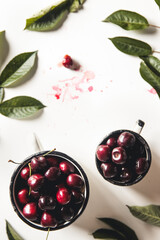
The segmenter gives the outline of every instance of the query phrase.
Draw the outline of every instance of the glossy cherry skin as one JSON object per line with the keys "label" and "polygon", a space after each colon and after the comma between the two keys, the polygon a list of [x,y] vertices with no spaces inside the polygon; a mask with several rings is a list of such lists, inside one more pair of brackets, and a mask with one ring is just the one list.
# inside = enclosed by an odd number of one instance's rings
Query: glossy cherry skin
{"label": "glossy cherry skin", "polygon": [[77,174],[73,173],[68,176],[66,181],[68,186],[72,187],[73,188],[82,188],[84,186],[84,182],[81,176]]}
{"label": "glossy cherry skin", "polygon": [[108,139],[106,143],[109,147],[114,148],[116,146],[117,142],[116,138],[112,137]]}
{"label": "glossy cherry skin", "polygon": [[122,132],[119,136],[117,140],[117,142],[118,146],[126,148],[132,148],[134,146],[136,139],[134,135],[132,133],[128,132]]}
{"label": "glossy cherry skin", "polygon": [[96,155],[99,161],[103,162],[107,162],[110,158],[111,152],[111,148],[107,145],[99,145],[96,152]]}
{"label": "glossy cherry skin", "polygon": [[43,156],[38,156],[37,160],[38,160],[40,167],[41,168],[43,168],[47,166],[47,161],[45,157]]}
{"label": "glossy cherry skin", "polygon": [[59,166],[60,170],[64,173],[66,174],[73,173],[75,170],[75,166],[74,168],[73,164],[69,163],[71,162],[64,161],[60,163]]}
{"label": "glossy cherry skin", "polygon": [[131,181],[132,177],[132,173],[130,169],[128,168],[122,168],[120,175],[120,178],[121,182],[127,183],[127,182]]}
{"label": "glossy cherry skin", "polygon": [[50,167],[45,173],[45,177],[50,181],[54,181],[58,179],[61,173],[59,169],[60,168],[54,167]]}
{"label": "glossy cherry skin", "polygon": [[65,55],[62,62],[63,66],[67,68],[71,68],[73,64],[73,60],[72,59],[69,55]]}
{"label": "glossy cherry skin", "polygon": [[74,204],[79,204],[83,202],[84,198],[83,194],[79,192],[74,189],[70,192],[72,193],[72,197]]}
{"label": "glossy cherry skin", "polygon": [[57,222],[55,218],[53,217],[51,213],[45,211],[42,215],[41,220],[41,225],[44,227],[51,227],[55,228],[57,226]]}
{"label": "glossy cherry skin", "polygon": [[37,212],[37,206],[35,202],[30,202],[32,203],[28,203],[24,206],[23,211],[23,213],[24,217],[25,217],[30,220],[32,221],[36,220],[38,215]]}
{"label": "glossy cherry skin", "polygon": [[35,157],[34,156],[31,160],[30,165],[31,167],[31,171],[34,172],[38,171],[40,168],[40,163],[39,163],[37,158]]}
{"label": "glossy cherry skin", "polygon": [[28,189],[25,188],[25,189],[20,190],[18,193],[18,199],[21,204],[27,204],[29,201],[29,194]]}
{"label": "glossy cherry skin", "polygon": [[103,171],[103,176],[106,178],[112,178],[116,176],[117,174],[117,167],[115,166],[111,163],[102,163],[101,165],[102,173]]}
{"label": "glossy cherry skin", "polygon": [[20,173],[21,178],[24,178],[22,179],[27,180],[29,177],[30,171],[28,166],[24,168],[23,168]]}
{"label": "glossy cherry skin", "polygon": [[40,174],[36,173],[38,174],[34,174],[30,176],[28,180],[28,184],[31,188],[32,190],[36,191],[41,188],[44,182],[44,177]]}
{"label": "glossy cherry skin", "polygon": [[74,210],[70,207],[66,206],[68,207],[64,206],[61,208],[61,215],[62,219],[66,221],[71,221],[69,220],[73,219],[74,215]]}
{"label": "glossy cherry skin", "polygon": [[127,155],[125,149],[121,147],[117,147],[113,149],[112,152],[112,161],[117,164],[122,164],[126,163],[127,157]]}
{"label": "glossy cherry skin", "polygon": [[56,206],[56,200],[51,196],[42,196],[39,198],[38,205],[41,210],[54,210]]}
{"label": "glossy cherry skin", "polygon": [[30,194],[34,199],[39,199],[40,195],[40,193],[41,192],[32,190],[31,189]]}
{"label": "glossy cherry skin", "polygon": [[58,166],[59,162],[57,158],[53,157],[47,157],[47,162],[49,166],[53,167],[54,166]]}
{"label": "glossy cherry skin", "polygon": [[139,175],[145,173],[147,170],[149,166],[148,161],[147,162],[146,158],[140,158],[136,160],[136,165],[135,169],[137,174]]}
{"label": "glossy cherry skin", "polygon": [[61,205],[65,205],[69,203],[71,199],[71,195],[67,188],[63,187],[64,188],[61,188],[57,191],[56,198],[59,204],[60,203]]}

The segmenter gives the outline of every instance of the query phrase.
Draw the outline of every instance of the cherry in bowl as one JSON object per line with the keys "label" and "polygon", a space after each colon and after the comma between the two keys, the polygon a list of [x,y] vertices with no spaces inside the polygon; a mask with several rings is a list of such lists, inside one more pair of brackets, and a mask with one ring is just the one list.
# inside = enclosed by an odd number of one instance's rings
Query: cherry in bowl
{"label": "cherry in bowl", "polygon": [[11,202],[15,211],[22,220],[30,226],[40,230],[55,230],[63,228],[74,222],[82,213],[86,207],[89,196],[89,185],[87,177],[84,171],[76,161],[67,155],[63,153],[55,151],[51,153],[48,151],[42,151],[26,158],[18,167],[14,172],[11,178],[10,189],[10,194]]}
{"label": "cherry in bowl", "polygon": [[[149,170],[151,163],[151,153],[150,148],[148,144],[143,137],[139,133],[129,130],[118,130],[111,133],[103,139],[97,147],[95,156],[97,169],[104,179],[116,185],[123,186],[127,186],[132,185],[142,180]],[[141,124],[141,122],[143,121],[139,120]]]}

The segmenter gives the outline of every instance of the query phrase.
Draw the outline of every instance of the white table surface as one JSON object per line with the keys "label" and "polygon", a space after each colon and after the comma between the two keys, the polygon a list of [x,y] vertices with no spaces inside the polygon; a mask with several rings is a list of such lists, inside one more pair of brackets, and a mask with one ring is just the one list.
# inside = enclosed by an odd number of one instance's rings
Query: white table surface
{"label": "white table surface", "polygon": [[[37,134],[45,150],[55,148],[71,156],[83,167],[89,179],[90,187],[90,198],[86,210],[76,222],[65,229],[50,233],[49,239],[61,240],[66,239],[86,240],[93,239],[91,233],[100,227],[105,227],[102,223],[98,222],[97,217],[112,217],[124,222],[135,230],[140,240],[160,240],[160,232],[159,228],[148,225],[133,217],[125,205],[137,205],[160,204],[159,174],[160,170],[160,149],[159,145],[160,129],[160,101],[157,94],[150,93],[151,86],[142,79],[139,73],[140,59],[120,53],[107,38],[118,36],[126,36],[136,38],[147,42],[156,50],[160,50],[160,30],[151,29],[141,32],[132,31],[128,32],[115,25],[101,22],[102,20],[116,10],[123,9],[139,12],[146,17],[151,24],[160,25],[160,12],[154,0],[136,0],[132,1],[124,0],[87,0],[84,5],[84,9],[74,14],[70,14],[60,30],[40,33],[24,30],[25,20],[40,10],[56,2],[48,0],[23,1],[17,0],[6,0],[1,2],[0,13],[0,31],[5,30],[8,44],[8,53],[3,63],[2,68],[15,56],[23,52],[38,50],[38,63],[34,73],[28,81],[13,88],[5,89],[5,99],[20,95],[26,95],[34,97],[43,102],[47,107],[37,116],[27,120],[14,120],[0,115],[0,150],[1,154],[0,167],[1,198],[0,203],[0,219],[1,239],[7,239],[5,228],[5,218],[9,221],[12,225],[26,240],[37,239],[45,239],[47,233],[33,229],[21,221],[13,210],[10,202],[9,193],[10,178],[16,166],[8,163],[9,159],[19,162],[36,151],[33,136],[33,131]],[[148,143],[152,152],[152,164],[149,172],[143,181],[134,186],[126,187],[115,186],[102,179],[95,166],[95,151],[98,144],[109,132],[119,129],[133,129],[138,118],[146,122],[142,134]],[[69,54],[80,63],[81,67],[80,71],[72,71],[59,66],[64,54]],[[59,100],[55,96],[54,86],[61,87],[62,94]],[[77,80],[82,90],[78,91],[76,86]],[[91,80],[87,82],[86,73]],[[65,89],[65,83],[70,84]],[[160,57],[158,54],[154,56]]]}

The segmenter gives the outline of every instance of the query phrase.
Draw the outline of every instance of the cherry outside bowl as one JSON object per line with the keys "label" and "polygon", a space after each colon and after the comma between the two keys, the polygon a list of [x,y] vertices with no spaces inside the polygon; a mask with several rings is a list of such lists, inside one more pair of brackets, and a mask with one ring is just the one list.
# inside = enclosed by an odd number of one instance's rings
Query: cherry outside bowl
{"label": "cherry outside bowl", "polygon": [[129,186],[137,183],[141,181],[145,176],[148,172],[151,164],[151,151],[149,146],[145,139],[139,134],[135,132],[130,130],[122,129],[123,130],[118,130],[114,131],[109,134],[102,140],[98,146],[101,145],[106,144],[107,140],[112,137],[118,137],[121,133],[126,132],[128,132],[134,135],[138,141],[142,144],[145,150],[146,159],[148,163],[148,167],[145,173],[139,175],[134,179],[128,182],[120,182],[122,181],[115,179],[117,178],[105,178],[103,175],[101,167],[100,167],[102,162],[99,161],[96,154],[95,155],[95,159],[97,168],[102,177],[107,181],[113,184],[121,186]]}
{"label": "cherry outside bowl", "polygon": [[[50,151],[42,151],[37,153],[36,153],[26,158],[17,168],[14,172],[11,178],[10,189],[10,197],[12,205],[14,209],[17,214],[25,223],[34,228],[41,230],[48,231],[48,227],[44,227],[39,224],[40,223],[35,223],[25,218],[21,212],[19,205],[16,198],[16,187],[17,179],[22,169],[28,165],[33,157],[36,157],[41,156],[45,154]],[[75,168],[78,173],[82,178],[84,182],[84,200],[79,210],[76,214],[71,220],[58,225],[58,226],[54,228],[50,227],[50,231],[55,230],[57,230],[66,227],[71,224],[82,214],[85,209],[88,202],[89,196],[89,184],[88,179],[84,171],[78,163],[73,159],[67,155],[61,152],[55,151],[53,152],[48,154],[47,156],[56,157],[60,158],[63,161],[67,161],[73,164]]]}

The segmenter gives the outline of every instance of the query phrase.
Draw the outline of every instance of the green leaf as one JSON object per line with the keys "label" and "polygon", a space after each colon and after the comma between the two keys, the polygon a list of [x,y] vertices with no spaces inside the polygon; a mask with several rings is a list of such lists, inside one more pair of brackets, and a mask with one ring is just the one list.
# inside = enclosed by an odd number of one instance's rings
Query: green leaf
{"label": "green leaf", "polygon": [[160,8],[160,0],[155,0],[155,1]]}
{"label": "green leaf", "polygon": [[156,205],[150,205],[146,206],[142,206],[144,207],[136,206],[127,206],[132,214],[132,215],[141,220],[152,225],[160,227],[160,206]]}
{"label": "green leaf", "polygon": [[158,76],[148,67],[147,66],[145,63],[141,62],[140,69],[140,73],[143,79],[149,83],[156,91],[160,98],[160,77]]}
{"label": "green leaf", "polygon": [[157,58],[153,56],[148,56],[144,57],[141,57],[141,58],[150,69],[151,70],[157,75],[160,77],[160,60]]}
{"label": "green leaf", "polygon": [[1,104],[4,98],[4,88],[0,88],[0,102]]}
{"label": "green leaf", "polygon": [[39,110],[45,107],[41,102],[31,97],[25,96],[17,96],[19,97],[15,97],[9,100],[5,101],[0,104],[0,113],[7,117],[9,117],[15,119],[21,119],[26,118],[33,115],[34,114]]}
{"label": "green leaf", "polygon": [[110,22],[114,24],[118,25],[124,29],[127,30],[137,30],[144,29],[148,28],[149,24],[146,18],[139,14],[135,12],[123,10],[120,10],[113,13],[104,20],[104,22]]}
{"label": "green leaf", "polygon": [[117,49],[118,49],[124,53],[135,56],[146,56],[151,54],[152,53],[152,49],[147,43],[134,39],[126,37],[116,37],[114,38],[110,38],[110,39]]}
{"label": "green leaf", "polygon": [[126,237],[126,239],[133,240],[138,240],[138,239],[134,231],[129,227],[123,223],[115,219],[111,218],[100,218],[98,219],[111,227],[115,230],[117,231]]}
{"label": "green leaf", "polygon": [[13,228],[6,219],[6,229],[7,235],[9,240],[24,240]]}
{"label": "green leaf", "polygon": [[43,10],[41,10],[41,12],[31,18],[27,19],[25,29],[27,29],[33,31],[45,31],[54,30],[60,27],[67,16],[69,12],[69,8],[71,4],[70,0],[63,0],[65,1],[61,1],[59,4],[55,5]]}
{"label": "green leaf", "polygon": [[76,12],[82,8],[83,7],[83,3],[87,0],[73,0],[73,3],[71,5],[69,10],[71,11],[69,12]]}
{"label": "green leaf", "polygon": [[92,233],[93,237],[97,239],[102,239],[117,240],[127,240],[126,238],[117,232],[109,229],[100,229],[96,230],[96,231]]}
{"label": "green leaf", "polygon": [[10,61],[2,72],[0,76],[0,87],[9,87],[14,83],[18,81],[23,77],[30,71],[34,64],[37,53],[38,52],[26,52],[28,53],[23,53],[18,55],[15,57]]}

